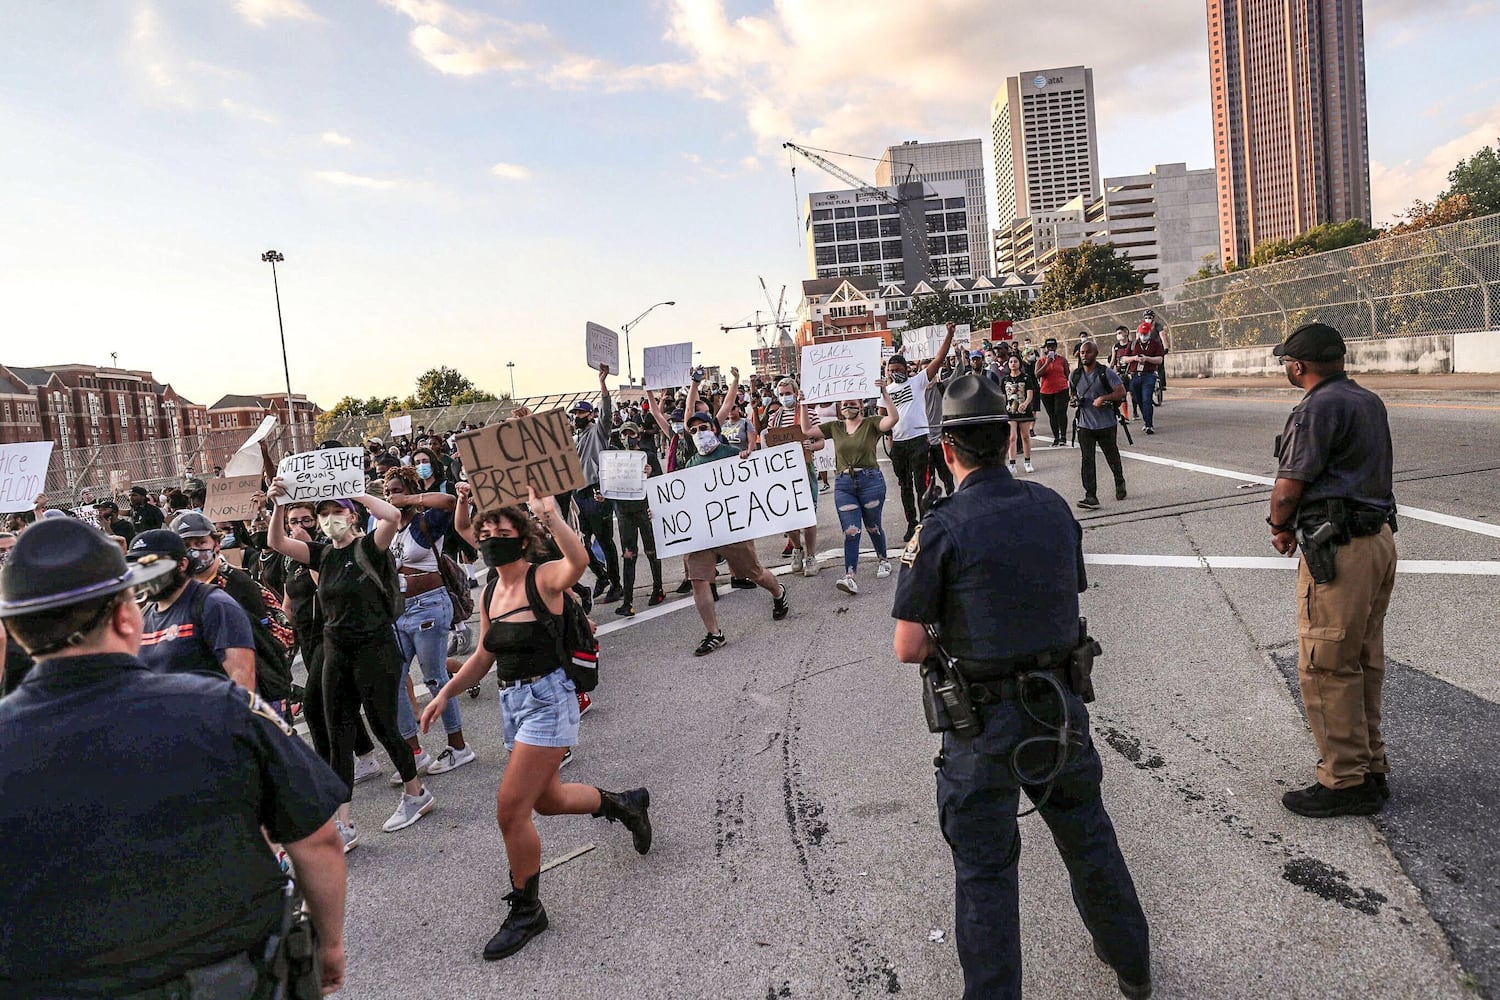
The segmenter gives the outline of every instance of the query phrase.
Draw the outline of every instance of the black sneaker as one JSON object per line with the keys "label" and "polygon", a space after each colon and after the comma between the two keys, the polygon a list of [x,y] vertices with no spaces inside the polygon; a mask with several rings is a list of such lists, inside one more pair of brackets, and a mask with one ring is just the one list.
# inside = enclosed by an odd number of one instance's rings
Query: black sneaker
{"label": "black sneaker", "polygon": [[1084,509],[1093,510],[1099,509],[1101,505],[1097,497],[1091,496],[1087,496],[1077,502],[1077,506]]}
{"label": "black sneaker", "polygon": [[1374,773],[1372,772],[1367,775],[1367,782],[1372,782],[1381,800],[1389,800],[1391,795],[1386,773]]}
{"label": "black sneaker", "polygon": [[624,617],[634,617],[636,613],[632,603],[627,600],[620,604],[615,610],[616,615]]}
{"label": "black sneaker", "polygon": [[1116,486],[1116,490],[1115,494],[1118,501],[1123,501],[1127,499],[1127,491],[1125,486],[1122,484]]}
{"label": "black sneaker", "polygon": [[727,640],[722,633],[708,633],[694,651],[694,655],[699,657],[709,655],[725,644]]}
{"label": "black sneaker", "polygon": [[[1120,973],[1116,972],[1118,986],[1123,996],[1135,1000],[1150,1000],[1152,993],[1152,985],[1149,977],[1143,982],[1134,982],[1126,980]],[[1109,967],[1109,963],[1096,939],[1093,944],[1093,952],[1099,960]]]}
{"label": "black sneaker", "polygon": [[730,584],[733,589],[740,590],[754,590],[758,585],[753,581],[745,578],[731,577]]}
{"label": "black sneaker", "polygon": [[1342,789],[1330,789],[1318,783],[1302,789],[1286,792],[1282,798],[1284,807],[1297,814],[1312,818],[1327,818],[1352,815],[1372,815],[1380,811],[1382,803],[1377,785],[1371,781],[1360,785]]}
{"label": "black sneaker", "polygon": [[[666,595],[664,590],[659,587],[652,592],[648,602],[648,607],[653,607],[664,603],[666,599]],[[689,585],[689,590],[692,588]]]}
{"label": "black sneaker", "polygon": [[673,593],[681,595],[692,593],[692,585],[690,581],[685,579],[678,586]]}
{"label": "black sneaker", "polygon": [[1145,434],[1150,435],[1155,435],[1154,427],[1149,426],[1145,428]]}
{"label": "black sneaker", "polygon": [[591,596],[596,599],[601,597],[611,588],[611,582],[605,577],[596,579]]}
{"label": "black sneaker", "polygon": [[773,620],[782,620],[786,618],[790,611],[789,600],[789,594],[786,587],[781,584],[780,594],[773,599]]}
{"label": "black sneaker", "polygon": [[622,588],[617,584],[612,584],[607,592],[602,599],[605,604],[613,603],[621,601],[625,598]]}

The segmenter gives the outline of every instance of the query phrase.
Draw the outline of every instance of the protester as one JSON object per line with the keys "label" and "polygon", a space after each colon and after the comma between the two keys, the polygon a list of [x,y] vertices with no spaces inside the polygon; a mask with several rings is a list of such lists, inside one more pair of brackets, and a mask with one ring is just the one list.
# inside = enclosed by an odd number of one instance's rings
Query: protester
{"label": "protester", "polygon": [[[800,390],[795,379],[787,377],[779,380],[776,389],[778,395],[766,404],[766,412],[760,435],[765,429],[798,427],[798,414],[806,408],[799,404]],[[791,571],[795,574],[799,573],[806,578],[816,577],[819,570],[819,560],[817,548],[817,528],[815,523],[807,528],[793,530],[787,534],[788,551],[782,554],[791,556]],[[820,493],[813,460],[820,444],[804,436],[802,442],[812,502],[815,510]]]}
{"label": "protester", "polygon": [[134,535],[136,531],[133,521],[120,516],[118,504],[113,499],[105,499],[94,504],[94,508],[99,527],[107,534],[123,537],[128,542]]}
{"label": "protester", "polygon": [[844,594],[858,594],[856,579],[862,530],[869,535],[878,559],[877,579],[889,578],[891,572],[882,521],[886,490],[885,479],[877,464],[876,451],[880,436],[896,426],[898,411],[888,392],[886,379],[878,379],[874,382],[881,394],[886,414],[877,420],[865,418],[863,402],[857,399],[844,400],[839,405],[841,420],[826,422],[815,428],[808,427],[806,408],[799,406],[799,426],[814,441],[833,440],[836,467],[835,498],[839,520],[844,536],[845,575],[834,585]]}
{"label": "protester", "polygon": [[1095,459],[1095,446],[1103,453],[1114,476],[1117,500],[1125,500],[1127,496],[1126,484],[1117,443],[1119,419],[1115,407],[1125,396],[1124,385],[1111,368],[1098,364],[1096,346],[1089,342],[1084,344],[1080,355],[1081,367],[1073,373],[1070,382],[1073,405],[1077,408],[1076,427],[1081,455],[1081,473],[1084,497],[1077,502],[1078,507],[1091,510],[1099,508]]}
{"label": "protester", "polygon": [[[482,645],[423,710],[421,722],[425,731],[456,696],[496,667],[499,684],[502,724],[510,756],[498,789],[496,810],[510,868],[507,918],[483,948],[485,960],[497,960],[515,953],[549,925],[539,895],[541,843],[532,815],[590,815],[624,823],[641,855],[651,849],[650,794],[644,787],[617,794],[582,784],[562,784],[559,771],[564,755],[577,739],[579,717],[575,686],[563,664],[568,656],[540,616],[561,616],[567,591],[579,582],[589,560],[582,541],[560,514],[554,497],[538,497],[529,489],[528,507],[557,543],[563,558],[533,565],[525,558],[541,541],[530,516],[514,506],[484,513],[478,526],[480,553],[498,575],[481,602]],[[534,587],[541,606],[530,595]]]}
{"label": "protester", "polygon": [[1065,447],[1068,427],[1069,369],[1068,361],[1057,353],[1058,340],[1049,337],[1045,341],[1034,365],[1034,374],[1040,389],[1042,406],[1047,414],[1053,437],[1053,447]]}
{"label": "protester", "polygon": [[1144,425],[1146,435],[1154,435],[1154,393],[1158,375],[1164,359],[1164,348],[1160,339],[1155,335],[1151,322],[1143,320],[1138,329],[1135,339],[1130,341],[1122,356],[1128,359],[1130,380],[1129,395]]}
{"label": "protester", "polygon": [[[657,554],[656,541],[648,499],[635,500],[619,499],[614,501],[619,513],[620,547],[623,560],[623,600],[614,612],[622,617],[633,617],[636,613],[634,599],[638,559],[643,553],[648,562],[652,578],[652,588],[647,604],[653,607],[665,602],[661,562]],[[619,435],[622,451],[642,452],[640,424],[628,420],[619,426]],[[647,479],[661,475],[662,471],[656,455],[646,450],[644,454]]]}
{"label": "protester", "polygon": [[1001,378],[1000,387],[1005,399],[1006,411],[1012,427],[1012,432],[1009,437],[1007,456],[1009,470],[1013,475],[1016,470],[1016,454],[1018,440],[1023,454],[1024,469],[1028,473],[1035,472],[1031,459],[1031,429],[1035,418],[1039,387],[1033,374],[1024,367],[1022,360],[1018,355],[1011,355],[1008,360],[1007,371]]}
{"label": "protester", "polygon": [[144,487],[137,485],[132,487],[129,493],[130,519],[136,533],[163,527],[165,522],[161,511],[150,502],[149,493]]}
{"label": "protester", "polygon": [[[595,577],[593,596],[610,603],[622,600],[618,553],[614,540],[614,506],[598,492],[599,468],[599,453],[608,448],[611,425],[612,402],[607,383],[610,370],[608,364],[600,364],[599,381],[602,403],[598,412],[587,400],[577,400],[570,409],[575,428],[575,444],[586,485],[572,493],[572,501],[577,503],[579,528]],[[596,541],[603,555],[603,562],[593,556],[592,549]],[[566,500],[562,510],[567,513]]]}
{"label": "protester", "polygon": [[917,523],[927,510],[926,481],[929,473],[928,410],[926,391],[931,381],[937,377],[955,336],[956,324],[949,320],[941,346],[923,368],[911,376],[907,359],[901,354],[892,355],[886,366],[891,391],[882,394],[888,408],[885,412],[898,418],[890,429],[893,440],[890,456],[906,521],[904,540],[910,540]]}

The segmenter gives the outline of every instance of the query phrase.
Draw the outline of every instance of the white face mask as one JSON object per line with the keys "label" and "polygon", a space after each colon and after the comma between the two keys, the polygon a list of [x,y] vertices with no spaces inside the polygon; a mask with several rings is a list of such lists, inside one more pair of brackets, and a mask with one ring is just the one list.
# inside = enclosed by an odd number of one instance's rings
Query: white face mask
{"label": "white face mask", "polygon": [[696,447],[701,454],[709,454],[719,446],[719,439],[717,434],[711,430],[706,429],[695,432],[694,436]]}
{"label": "white face mask", "polygon": [[335,543],[341,542],[348,537],[352,530],[351,526],[348,521],[343,515],[335,514],[318,516],[319,526],[325,536]]}

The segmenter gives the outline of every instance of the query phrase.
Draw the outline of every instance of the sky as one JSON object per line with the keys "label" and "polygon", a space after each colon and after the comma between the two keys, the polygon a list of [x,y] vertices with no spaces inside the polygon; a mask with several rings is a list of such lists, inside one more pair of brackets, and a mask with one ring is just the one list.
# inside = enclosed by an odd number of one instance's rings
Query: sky
{"label": "sky", "polygon": [[[1094,68],[1101,170],[1107,176],[1144,172],[1157,163],[1212,164],[1204,0],[1053,0],[773,0],[71,0],[67,3],[0,2],[0,361],[20,365],[89,363],[150,370],[198,403],[230,393],[285,391],[272,276],[260,253],[275,248],[292,389],[328,407],[345,395],[408,395],[421,371],[449,364],[490,392],[524,395],[589,387],[582,335],[587,320],[615,328],[666,299],[630,336],[638,377],[643,346],[691,341],[705,363],[748,367],[755,334],[719,330],[770,312],[759,280],[794,314],[807,268],[795,197],[842,186],[800,163],[794,184],[783,140],[877,158],[892,143],[986,137],[990,100],[1009,74],[1077,63]],[[1500,8],[1494,0],[1367,0],[1364,10],[1374,221],[1385,224],[1416,198],[1433,199],[1456,160],[1500,138],[1500,76],[1492,59]],[[873,162],[844,159],[843,166],[873,180]]]}

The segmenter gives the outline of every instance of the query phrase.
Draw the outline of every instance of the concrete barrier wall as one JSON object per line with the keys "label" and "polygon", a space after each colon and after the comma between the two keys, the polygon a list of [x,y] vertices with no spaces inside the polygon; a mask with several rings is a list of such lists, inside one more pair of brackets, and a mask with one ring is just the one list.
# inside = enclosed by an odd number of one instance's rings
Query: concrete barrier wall
{"label": "concrete barrier wall", "polygon": [[[1345,367],[1353,373],[1414,374],[1439,374],[1457,371],[1500,371],[1500,333],[1440,334],[1416,337],[1349,341]],[[1283,364],[1272,355],[1272,345],[1241,348],[1199,351],[1173,352],[1165,359],[1169,378],[1251,376],[1281,376]],[[1467,343],[1464,353],[1468,363],[1496,365],[1488,368],[1455,367],[1455,343],[1458,337],[1482,338]]]}
{"label": "concrete barrier wall", "polygon": [[1454,335],[1453,357],[1454,363],[1453,371],[1476,373],[1500,373],[1500,331],[1485,331]]}

